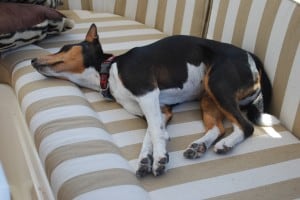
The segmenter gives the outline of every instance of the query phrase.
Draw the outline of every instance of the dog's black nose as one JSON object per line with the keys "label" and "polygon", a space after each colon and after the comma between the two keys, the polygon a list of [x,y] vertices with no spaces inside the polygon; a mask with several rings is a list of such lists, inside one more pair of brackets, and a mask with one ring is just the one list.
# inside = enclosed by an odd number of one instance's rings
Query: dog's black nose
{"label": "dog's black nose", "polygon": [[34,65],[36,64],[37,60],[37,58],[33,58],[31,61],[31,64]]}

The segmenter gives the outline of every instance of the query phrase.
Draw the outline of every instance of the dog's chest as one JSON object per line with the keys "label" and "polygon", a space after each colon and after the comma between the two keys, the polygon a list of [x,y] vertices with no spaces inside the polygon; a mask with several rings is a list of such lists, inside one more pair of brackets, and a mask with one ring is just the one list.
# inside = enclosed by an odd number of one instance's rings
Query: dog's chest
{"label": "dog's chest", "polygon": [[[191,64],[187,64],[188,74],[187,79],[181,88],[178,87],[161,90],[159,96],[159,101],[161,105],[170,105],[180,103],[197,99],[200,95],[203,90],[203,86],[202,81],[204,77],[205,71],[205,66],[202,62],[199,66],[195,66]],[[110,90],[116,101],[123,105],[125,107],[129,105],[131,106],[136,103],[136,96],[131,93],[127,88],[125,88],[119,77],[117,68],[116,64],[113,64],[110,71],[109,83],[110,85]],[[137,109],[136,112],[140,112]],[[137,114],[139,113],[134,113]]]}

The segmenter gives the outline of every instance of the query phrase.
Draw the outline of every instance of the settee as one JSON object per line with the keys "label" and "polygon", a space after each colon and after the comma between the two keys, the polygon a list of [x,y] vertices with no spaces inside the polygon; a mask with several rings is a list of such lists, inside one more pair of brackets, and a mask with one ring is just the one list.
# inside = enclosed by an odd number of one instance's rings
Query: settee
{"label": "settee", "polygon": [[[62,200],[77,199],[126,199],[131,200],[156,199],[294,199],[300,197],[300,102],[300,87],[298,79],[300,74],[300,4],[291,0],[136,0],[90,0],[66,0],[57,8],[68,18],[74,20],[74,26],[71,30],[45,39],[39,42],[2,53],[0,63],[0,83],[1,104],[0,159],[6,172],[12,199],[58,199]],[[190,143],[204,134],[198,102],[189,102],[174,107],[174,115],[167,128],[171,138],[168,147],[170,158],[166,173],[158,178],[150,175],[140,179],[135,176],[136,164],[147,123],[142,119],[130,114],[115,102],[104,100],[98,92],[79,87],[65,80],[44,77],[31,66],[31,59],[40,55],[57,52],[63,45],[82,41],[91,23],[95,23],[105,52],[118,55],[133,47],[145,45],[167,36],[178,34],[193,35],[234,44],[255,53],[263,62],[273,87],[271,112],[279,121],[271,127],[256,127],[253,135],[226,155],[215,154],[210,148],[204,157],[193,160],[184,159],[183,151]],[[227,133],[231,132],[231,124],[225,121]]]}

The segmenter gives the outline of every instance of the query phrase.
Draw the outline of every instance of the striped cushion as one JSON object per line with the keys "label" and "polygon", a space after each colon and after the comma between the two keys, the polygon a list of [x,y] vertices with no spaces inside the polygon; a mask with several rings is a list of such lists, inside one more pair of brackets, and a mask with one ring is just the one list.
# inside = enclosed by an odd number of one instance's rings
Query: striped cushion
{"label": "striped cushion", "polygon": [[185,34],[203,36],[208,7],[210,1],[202,0],[150,0],[152,1],[144,0],[116,0],[112,1],[102,0],[93,0],[89,1],[83,0],[64,0],[64,5],[59,8],[62,9],[69,9],[90,10],[98,12],[107,12],[117,14],[142,23],[168,34]]}
{"label": "striped cushion", "polygon": [[214,0],[211,13],[207,36],[209,38],[235,44],[253,52],[264,62],[266,70],[273,84],[273,93],[272,112],[293,132],[300,138],[300,87],[298,79],[300,72],[300,48],[299,44],[300,36],[300,7],[296,2],[289,0],[255,0],[251,1],[243,0]]}
{"label": "striped cushion", "polygon": [[[204,157],[196,160],[185,160],[182,153],[189,143],[203,135],[204,129],[200,116],[198,102],[191,102],[180,105],[174,108],[174,116],[168,128],[171,138],[168,147],[170,154],[170,161],[167,172],[164,176],[155,178],[151,176],[136,180],[134,173],[139,152],[145,131],[146,125],[145,121],[128,113],[118,103],[105,101],[97,92],[78,87],[69,82],[56,79],[46,78],[36,72],[30,65],[30,61],[25,59],[36,55],[38,49],[39,55],[48,52],[56,52],[63,44],[81,41],[92,22],[96,22],[104,51],[118,55],[135,46],[147,44],[166,36],[164,34],[131,20],[107,13],[95,13],[87,11],[66,11],[66,15],[75,19],[76,24],[74,29],[55,38],[45,40],[40,43],[40,47],[31,46],[6,54],[0,62],[12,75],[11,81],[33,136],[33,138],[55,195],[59,199],[84,199],[88,200],[99,199],[179,199],[219,198],[228,199],[261,198],[261,199],[278,197],[280,199],[295,198],[300,196],[300,176],[298,168],[300,161],[300,142],[285,128],[279,124],[266,128],[255,127],[255,134],[226,156],[215,155],[210,149]],[[227,131],[231,130],[230,125],[226,123]]]}

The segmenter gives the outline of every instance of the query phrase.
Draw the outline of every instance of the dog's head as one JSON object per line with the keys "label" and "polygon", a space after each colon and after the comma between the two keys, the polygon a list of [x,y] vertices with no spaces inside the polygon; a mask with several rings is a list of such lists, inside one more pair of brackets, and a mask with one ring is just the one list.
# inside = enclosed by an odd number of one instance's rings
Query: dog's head
{"label": "dog's head", "polygon": [[66,45],[64,46],[56,53],[32,59],[32,64],[35,69],[42,74],[49,77],[54,77],[69,80],[80,86],[85,87],[99,91],[100,87],[100,81],[99,74],[101,63],[111,56],[110,54],[105,54],[102,49],[98,36],[97,31],[95,24],[92,24],[89,29],[86,35],[85,40],[79,43]]}

